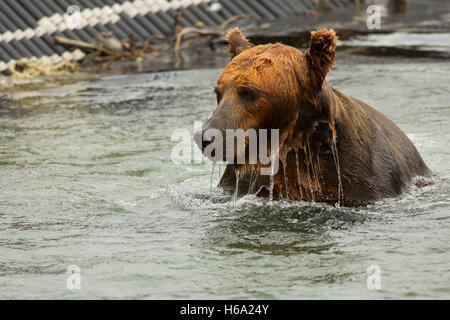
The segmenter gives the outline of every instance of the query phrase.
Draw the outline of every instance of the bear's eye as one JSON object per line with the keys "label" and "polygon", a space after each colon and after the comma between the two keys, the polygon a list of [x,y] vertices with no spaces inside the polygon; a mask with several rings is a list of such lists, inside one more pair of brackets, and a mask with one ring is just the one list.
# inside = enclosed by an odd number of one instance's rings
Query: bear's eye
{"label": "bear's eye", "polygon": [[214,91],[216,93],[217,103],[218,105],[222,97],[222,95],[218,88],[215,88]]}
{"label": "bear's eye", "polygon": [[238,89],[238,93],[239,97],[247,101],[252,101],[256,100],[258,93],[256,89],[249,87],[243,87]]}

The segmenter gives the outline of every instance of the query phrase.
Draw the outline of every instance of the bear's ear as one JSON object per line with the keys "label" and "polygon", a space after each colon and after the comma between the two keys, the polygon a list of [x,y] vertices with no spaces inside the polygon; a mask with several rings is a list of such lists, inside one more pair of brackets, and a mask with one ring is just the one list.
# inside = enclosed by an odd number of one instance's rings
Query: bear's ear
{"label": "bear's ear", "polygon": [[228,51],[231,57],[232,58],[233,58],[243,51],[252,47],[253,47],[253,44],[252,44],[244,37],[242,33],[238,27],[236,27],[231,29],[227,32],[226,39],[227,43],[228,41]]}
{"label": "bear's ear", "polygon": [[310,69],[314,79],[311,79],[316,90],[320,90],[320,89],[325,78],[335,61],[336,43],[338,39],[334,30],[332,29],[322,29],[311,32],[311,42],[310,46],[306,52],[305,55],[308,61],[308,68]]}

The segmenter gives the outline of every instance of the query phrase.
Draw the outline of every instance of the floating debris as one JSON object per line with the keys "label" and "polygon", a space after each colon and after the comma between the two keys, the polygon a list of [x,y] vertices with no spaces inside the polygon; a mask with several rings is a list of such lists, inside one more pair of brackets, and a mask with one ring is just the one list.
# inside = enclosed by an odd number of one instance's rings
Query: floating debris
{"label": "floating debris", "polygon": [[76,63],[68,59],[57,63],[56,64],[51,61],[45,61],[35,59],[37,60],[30,60],[23,62],[13,62],[9,64],[8,69],[14,77],[23,78],[33,78],[38,76],[47,75],[59,75],[70,74],[78,71],[79,67]]}

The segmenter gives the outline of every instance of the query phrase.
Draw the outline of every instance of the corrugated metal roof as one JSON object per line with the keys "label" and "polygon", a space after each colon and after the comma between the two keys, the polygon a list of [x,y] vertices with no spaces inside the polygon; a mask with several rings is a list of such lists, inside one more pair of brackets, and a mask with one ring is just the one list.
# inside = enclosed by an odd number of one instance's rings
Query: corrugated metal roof
{"label": "corrugated metal roof", "polygon": [[[192,26],[200,22],[210,27],[217,26],[233,16],[247,13],[257,20],[270,20],[298,14],[314,8],[313,0],[280,0],[276,1],[268,0],[137,0],[131,1],[113,0],[0,0],[0,71],[5,70],[10,62],[28,58],[51,60],[57,62],[64,58],[79,59],[85,54],[78,50],[70,52],[53,41],[53,36],[59,36],[88,42],[92,42],[99,33],[110,32],[118,39],[126,39],[131,33],[138,41],[145,41],[150,35],[167,35],[171,34],[177,11],[182,8],[183,14],[181,21],[181,26]],[[350,4],[354,0],[319,0],[332,7]]]}

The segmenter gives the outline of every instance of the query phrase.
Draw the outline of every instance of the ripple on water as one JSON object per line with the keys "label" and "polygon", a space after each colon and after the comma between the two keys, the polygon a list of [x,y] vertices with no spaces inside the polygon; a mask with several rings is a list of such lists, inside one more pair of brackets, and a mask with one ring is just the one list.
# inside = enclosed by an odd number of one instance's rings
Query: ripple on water
{"label": "ripple on water", "polygon": [[[43,88],[19,89],[9,98],[0,98],[0,285],[2,298],[223,298],[370,298],[449,297],[448,281],[448,233],[450,222],[448,145],[450,137],[445,119],[449,119],[448,88],[449,67],[447,63],[401,64],[390,65],[340,65],[330,76],[332,84],[340,90],[373,105],[394,120],[409,135],[436,176],[431,182],[418,180],[406,194],[394,199],[385,199],[362,208],[336,208],[325,204],[268,200],[251,196],[239,198],[234,205],[232,195],[224,195],[218,187],[210,190],[211,164],[175,164],[169,159],[172,147],[171,134],[176,129],[185,128],[193,135],[193,122],[208,117],[216,103],[212,91],[220,70],[197,70],[114,76],[95,81],[82,81],[61,86],[50,85]],[[82,273],[82,290],[75,293],[66,289],[66,268],[73,263],[81,267]],[[383,290],[375,293],[366,288],[366,269],[373,263],[381,268]],[[212,184],[218,184],[217,165]]]}

